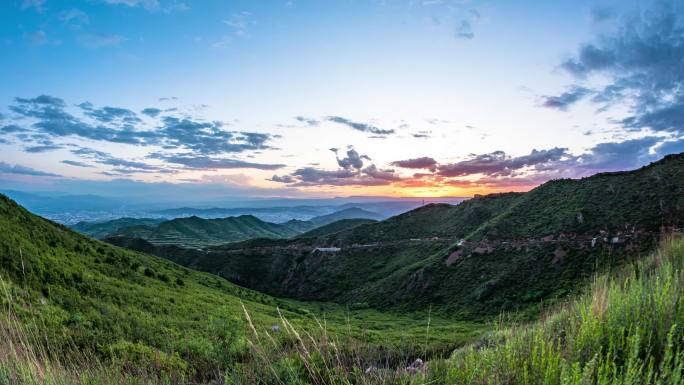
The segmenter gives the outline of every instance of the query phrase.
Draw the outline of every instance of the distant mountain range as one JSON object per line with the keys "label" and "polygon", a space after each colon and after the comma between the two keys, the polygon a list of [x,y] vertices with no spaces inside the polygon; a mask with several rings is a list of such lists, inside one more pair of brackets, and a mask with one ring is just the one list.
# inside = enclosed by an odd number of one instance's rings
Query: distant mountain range
{"label": "distant mountain range", "polygon": [[[120,238],[140,238],[154,245],[174,245],[197,248],[245,240],[253,238],[291,238],[319,227],[327,225],[340,220],[355,219],[373,220],[382,219],[381,215],[365,210],[357,208],[349,208],[331,214],[315,217],[307,221],[293,220],[281,224],[266,222],[254,216],[250,215],[212,219],[206,219],[195,216],[168,220],[124,218],[100,223],[89,223],[81,222],[72,227],[75,230],[97,238],[108,238],[112,242],[123,242]],[[322,231],[341,230],[350,226],[358,224],[358,222],[347,222]]]}
{"label": "distant mountain range", "polygon": [[579,180],[557,180],[548,182],[526,193],[494,194],[475,198],[457,205],[431,204],[376,223],[362,223],[349,228],[294,239],[252,240],[213,247],[203,251],[173,250],[161,247],[146,250],[186,266],[220,275],[242,285],[278,296],[307,300],[366,303],[375,308],[418,310],[433,305],[441,311],[466,317],[492,315],[507,310],[523,309],[544,299],[561,298],[573,292],[599,269],[618,265],[654,247],[661,236],[684,226],[684,154],[670,156],[635,171],[599,174]]}

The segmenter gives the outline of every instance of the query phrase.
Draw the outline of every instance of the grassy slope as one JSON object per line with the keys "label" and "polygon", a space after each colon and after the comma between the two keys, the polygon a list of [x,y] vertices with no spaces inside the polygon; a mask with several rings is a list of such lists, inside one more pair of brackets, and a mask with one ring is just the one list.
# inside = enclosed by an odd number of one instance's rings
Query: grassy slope
{"label": "grassy slope", "polygon": [[[242,362],[250,363],[244,336],[244,312],[240,303],[241,299],[257,328],[268,330],[271,325],[281,323],[275,306],[283,309],[283,315],[305,330],[316,324],[310,317],[313,312],[326,317],[330,333],[343,331],[374,346],[401,346],[411,352],[423,339],[425,321],[418,318],[398,317],[369,310],[347,310],[331,304],[305,304],[275,298],[238,287],[216,276],[187,269],[160,258],[118,248],[75,233],[67,228],[31,214],[0,194],[0,275],[2,279],[0,301],[0,334],[7,336],[9,316],[24,328],[34,330],[38,341],[47,341],[52,355],[70,356],[77,352],[87,357],[99,357],[105,362],[118,362],[135,368],[152,366],[155,371],[182,373],[197,379],[212,378]],[[430,339],[430,350],[438,351],[466,342],[478,334],[481,326],[432,318],[432,322],[441,333]],[[0,343],[0,363],[3,359],[3,349],[14,348]]]}
{"label": "grassy slope", "polygon": [[[385,360],[382,352],[368,354],[352,341],[324,333],[309,335],[286,321],[282,321],[283,335],[294,339],[270,338],[261,331],[247,333],[245,337],[250,343],[251,365],[237,367],[226,373],[222,383],[245,384],[366,384],[424,384],[551,385],[614,384],[637,385],[684,385],[684,253],[684,240],[679,239],[665,244],[659,251],[648,257],[606,275],[598,276],[584,293],[546,312],[541,320],[528,324],[506,324],[503,316],[497,329],[477,342],[456,350],[447,358],[428,358],[427,363],[414,362],[416,355],[408,354],[397,360]],[[76,367],[64,369],[49,358],[24,355],[25,345],[15,345],[10,352],[15,354],[0,354],[0,383],[43,384],[47,381],[30,381],[34,378],[59,379],[59,383],[100,384],[154,384],[138,372],[127,376],[115,368],[102,368],[87,361]],[[426,328],[426,335],[439,334],[440,330]],[[82,380],[83,373],[89,374],[86,382]],[[164,383],[182,383],[171,380]]]}

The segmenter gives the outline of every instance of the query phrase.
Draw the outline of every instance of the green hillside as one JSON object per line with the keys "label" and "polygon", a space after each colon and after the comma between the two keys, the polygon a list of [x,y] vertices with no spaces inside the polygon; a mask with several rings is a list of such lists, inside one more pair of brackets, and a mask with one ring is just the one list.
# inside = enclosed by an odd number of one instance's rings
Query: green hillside
{"label": "green hillside", "polygon": [[[39,359],[55,360],[64,370],[75,366],[85,376],[77,382],[73,379],[59,383],[102,383],[88,381],[87,376],[94,370],[98,376],[112,377],[107,383],[147,383],[150,378],[168,383],[223,381],[227,372],[241,375],[256,370],[246,337],[251,327],[246,323],[245,309],[255,330],[270,330],[274,324],[284,328],[281,315],[301,330],[319,330],[312,314],[318,314],[326,320],[326,333],[341,333],[373,350],[399,349],[414,353],[424,342],[425,313],[417,317],[388,315],[369,310],[351,310],[323,303],[308,304],[278,299],[236,286],[217,276],[190,270],[160,258],[111,246],[76,233],[67,228],[31,214],[6,197],[0,195],[0,346],[0,384],[31,383],[24,375],[36,375],[22,365],[36,365]],[[431,317],[431,323],[441,333],[430,339],[430,351],[441,352],[477,337],[482,326]],[[42,365],[35,383],[58,383],[40,380],[50,369]],[[288,337],[282,335],[282,344],[290,344]]]}
{"label": "green hillside", "polygon": [[113,234],[115,236],[135,237],[144,239],[153,244],[157,245],[174,244],[189,247],[202,247],[260,237],[267,238],[286,238],[294,236],[300,233],[284,225],[265,222],[251,215],[242,215],[242,216],[217,219],[205,219],[197,217],[178,218],[162,222],[155,226],[137,226],[124,228]]}
{"label": "green hillside", "polygon": [[[475,198],[458,205],[429,205],[374,224],[366,224],[319,238],[269,241],[256,240],[214,247],[200,252],[150,250],[156,254],[194,268],[220,275],[241,285],[282,297],[345,303],[366,303],[373,308],[409,311],[424,310],[432,304],[441,315],[481,318],[498,314],[502,311],[533,309],[543,300],[557,300],[575,292],[597,271],[620,265],[654,248],[663,228],[684,226],[684,155],[672,156],[635,171],[597,175],[579,180],[551,181],[526,193],[498,194]],[[339,251],[319,251],[318,247],[338,247]]]}
{"label": "green hillside", "polygon": [[[116,342],[109,346],[107,362],[76,350],[62,350],[60,354],[52,354],[35,347],[41,343],[16,332],[25,328],[6,322],[14,313],[7,314],[8,304],[3,302],[0,325],[0,384],[185,384],[189,383],[234,384],[402,384],[407,385],[488,384],[553,385],[666,384],[679,385],[684,383],[684,279],[684,239],[673,240],[665,239],[657,252],[596,278],[584,293],[543,312],[539,320],[531,323],[517,323],[502,315],[489,332],[445,356],[423,354],[408,350],[369,349],[369,343],[327,332],[327,320],[322,320],[317,333],[285,318],[279,320],[280,331],[255,327],[236,334],[230,312],[212,322],[211,313],[198,313],[192,324],[174,323],[184,334],[163,334],[165,342],[189,341],[185,333],[202,334],[193,327],[213,325],[202,348],[221,353],[220,360],[230,363],[227,370],[217,370],[211,366],[205,380],[196,372],[192,377],[178,374],[188,370],[183,349],[172,354],[162,354],[139,343]],[[38,313],[48,330],[60,330],[59,322],[45,323],[59,313],[53,299],[33,295],[34,288],[19,289],[19,285],[3,280],[2,289],[11,291],[9,309],[22,317],[28,326]],[[210,310],[202,307],[212,300],[202,297],[210,293],[225,300],[224,288],[206,288],[195,280],[199,277],[211,279],[204,274],[188,272],[185,288],[198,296],[198,304],[187,302],[182,289],[173,289],[176,301],[167,305],[170,311],[179,311],[184,306],[199,306],[195,311]],[[434,336],[445,336],[443,321],[432,318],[424,329],[425,347],[432,346]],[[413,326],[399,317],[385,324],[385,334]],[[122,297],[119,304],[134,310],[147,299]],[[246,301],[255,322],[265,314],[253,310],[257,304]],[[367,315],[364,320],[351,315],[348,325],[358,322],[374,323]],[[97,323],[88,325],[88,330],[112,333]],[[153,321],[169,319],[172,313],[156,313]],[[89,305],[75,296],[72,300],[86,310]],[[70,333],[78,335],[83,329],[71,330],[72,326],[61,326]],[[51,343],[61,337],[60,333],[46,337]],[[147,330],[156,330],[151,322],[140,326]],[[129,256],[142,256],[131,252],[120,252]],[[119,323],[130,320],[114,316]],[[3,218],[2,226],[13,222]]]}
{"label": "green hillside", "polygon": [[160,219],[150,218],[129,218],[125,217],[112,220],[100,222],[90,222],[82,221],[70,227],[74,230],[78,232],[98,239],[102,239],[111,234],[115,233],[124,228],[136,226],[155,226],[164,220]]}

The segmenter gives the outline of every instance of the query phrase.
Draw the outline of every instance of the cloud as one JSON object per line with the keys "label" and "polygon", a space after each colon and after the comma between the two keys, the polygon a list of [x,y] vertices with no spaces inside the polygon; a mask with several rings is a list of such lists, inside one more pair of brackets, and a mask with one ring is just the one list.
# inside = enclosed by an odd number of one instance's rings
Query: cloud
{"label": "cloud", "polygon": [[169,163],[178,164],[194,169],[247,169],[276,170],[286,166],[283,164],[266,164],[243,161],[238,159],[216,158],[212,158],[204,156],[185,155],[181,154],[177,155],[166,155],[154,154],[150,157],[157,159],[161,159]]}
{"label": "cloud", "polygon": [[320,120],[315,119],[313,118],[309,118],[301,116],[296,116],[295,119],[300,122],[307,124],[309,126],[316,126],[320,125]]}
{"label": "cloud", "polygon": [[84,46],[90,48],[99,48],[109,46],[115,46],[120,44],[127,40],[125,37],[118,35],[114,34],[100,33],[85,33],[78,36],[78,41]]}
{"label": "cloud", "polygon": [[86,115],[102,123],[111,123],[116,122],[130,124],[140,123],[140,120],[136,113],[128,109],[122,108],[105,106],[101,108],[94,108],[92,104],[88,102],[86,102],[79,105],[85,112]]}
{"label": "cloud", "polygon": [[11,174],[28,175],[35,176],[56,177],[60,177],[60,175],[55,174],[41,171],[28,167],[17,164],[13,165],[0,161],[0,173]]}
{"label": "cloud", "polygon": [[89,24],[90,20],[87,14],[81,10],[75,8],[65,11],[61,12],[60,18],[64,23],[73,27],[78,28],[84,25]]}
{"label": "cloud", "polygon": [[246,34],[249,26],[256,24],[252,17],[252,13],[244,11],[242,12],[234,13],[227,19],[223,21],[223,23],[233,29],[234,35],[242,36]]}
{"label": "cloud", "polygon": [[181,118],[170,116],[166,116],[161,119],[162,125],[159,131],[159,135],[163,136],[165,144],[168,147],[188,149],[198,154],[211,155],[222,153],[237,153],[252,150],[262,150],[271,148],[267,143],[276,136],[266,133],[262,133],[239,131],[226,131],[222,129],[223,123],[219,122],[207,122],[199,121],[188,118]]}
{"label": "cloud", "polygon": [[473,39],[475,35],[474,34],[471,23],[469,20],[464,20],[459,21],[461,22],[456,26],[455,33],[455,37],[462,39]]}
{"label": "cloud", "polygon": [[510,175],[514,171],[522,169],[526,167],[542,167],[547,164],[557,161],[569,155],[567,149],[555,147],[549,150],[533,150],[530,154],[516,157],[512,157],[501,151],[496,151],[491,153],[478,155],[473,155],[470,159],[459,162],[448,164],[442,164],[437,167],[439,175],[447,177],[456,177],[477,174],[492,176]]}
{"label": "cloud", "polygon": [[89,164],[77,161],[71,160],[62,160],[61,163],[77,167],[88,168],[92,168],[95,167]]}
{"label": "cloud", "polygon": [[573,86],[568,90],[559,95],[555,96],[544,96],[542,106],[544,107],[556,109],[565,111],[570,106],[575,103],[579,101],[591,93],[591,90],[587,88],[578,86]]}
{"label": "cloud", "polygon": [[[107,106],[98,108],[87,102],[78,105],[84,117],[77,116],[67,110],[65,101],[54,96],[42,95],[35,98],[15,98],[15,104],[8,109],[22,117],[34,119],[30,127],[36,132],[54,137],[77,137],[99,141],[147,146],[160,146],[168,150],[188,150],[198,155],[212,155],[270,149],[269,142],[278,136],[270,134],[244,131],[224,131],[222,122],[197,120],[189,116],[174,116],[168,115],[160,117],[153,128],[141,129],[142,122],[136,113],[129,109]],[[145,110],[148,117],[161,109],[149,108]]]}
{"label": "cloud", "polygon": [[346,157],[342,158],[338,157],[339,149],[335,148],[330,149],[336,154],[336,158],[339,168],[335,170],[326,170],[314,167],[307,167],[299,168],[289,175],[274,175],[269,180],[275,182],[286,184],[291,187],[332,186],[376,186],[389,185],[402,179],[392,169],[379,169],[376,165],[372,164],[364,167],[364,161],[371,161],[370,157],[360,154],[350,146],[346,152]]}
{"label": "cloud", "polygon": [[105,3],[115,5],[124,5],[129,7],[133,7],[140,6],[148,10],[157,10],[161,7],[158,0],[104,0]]}
{"label": "cloud", "polygon": [[370,124],[352,121],[346,118],[338,116],[328,116],[325,120],[347,126],[358,131],[365,132],[377,135],[388,135],[396,133],[393,129],[381,129]]}
{"label": "cloud", "polygon": [[634,130],[650,129],[657,132],[676,134],[684,134],[684,34],[681,29],[684,24],[684,3],[677,1],[658,1],[639,13],[627,15],[620,20],[621,25],[612,32],[597,36],[594,42],[582,45],[575,56],[560,64],[566,70],[580,81],[594,75],[610,79],[609,84],[597,90],[592,102],[602,105],[602,110],[616,103],[626,104],[630,110],[629,115],[622,122],[625,127]]}
{"label": "cloud", "polygon": [[143,114],[153,118],[156,117],[160,114],[162,110],[158,108],[146,108],[141,111],[142,115]]}
{"label": "cloud", "polygon": [[335,153],[338,165],[344,169],[348,170],[351,169],[362,169],[364,160],[370,160],[369,156],[363,155],[359,155],[357,151],[350,147],[346,152],[347,156],[343,158],[339,158],[338,153],[339,149],[333,148],[330,150]]}
{"label": "cloud", "polygon": [[55,150],[63,148],[61,147],[63,146],[55,145],[43,145],[39,146],[32,146],[24,148],[24,152],[25,151],[29,153],[41,153]]}
{"label": "cloud", "polygon": [[431,132],[429,131],[420,131],[416,133],[412,133],[411,136],[415,138],[430,138],[431,136]]}
{"label": "cloud", "polygon": [[391,162],[391,165],[402,168],[413,169],[427,169],[433,171],[437,170],[436,169],[437,164],[436,160],[430,157],[419,157],[421,158],[416,158]]}
{"label": "cloud", "polygon": [[615,10],[611,8],[605,7],[595,6],[590,9],[589,14],[590,19],[595,23],[601,23],[608,20],[614,18],[617,14]]}
{"label": "cloud", "polygon": [[11,125],[6,125],[0,128],[0,132],[7,134],[8,133],[13,133],[24,132],[28,131],[28,130],[19,126],[14,124],[9,124]]}
{"label": "cloud", "polygon": [[21,9],[27,9],[31,8],[40,13],[44,12],[45,11],[45,7],[44,7],[46,0],[22,0],[21,5]]}

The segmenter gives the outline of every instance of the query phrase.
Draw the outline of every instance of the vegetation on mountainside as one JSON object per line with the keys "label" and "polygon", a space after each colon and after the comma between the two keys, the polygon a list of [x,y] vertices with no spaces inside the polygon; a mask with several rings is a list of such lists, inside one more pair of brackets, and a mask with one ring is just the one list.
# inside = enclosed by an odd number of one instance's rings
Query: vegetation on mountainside
{"label": "vegetation on mountainside", "polygon": [[[541,320],[528,324],[507,325],[503,316],[496,327],[479,341],[456,350],[447,358],[416,359],[415,352],[388,358],[383,350],[370,350],[356,339],[327,333],[326,323],[322,320],[316,332],[303,330],[285,317],[279,319],[280,332],[251,326],[249,312],[244,319],[248,326],[243,336],[249,347],[246,353],[248,360],[220,374],[220,383],[243,384],[439,384],[539,385],[622,384],[684,384],[684,243],[683,239],[666,242],[659,251],[640,261],[632,263],[608,275],[599,276],[585,293],[547,312]],[[124,366],[104,364],[75,354],[75,359],[63,361],[41,350],[36,355],[30,338],[17,337],[16,329],[3,327],[0,345],[0,383],[44,384],[48,383],[111,384],[185,383],[184,379],[171,376],[151,376],[144,365],[128,360]],[[426,338],[440,331],[428,324],[424,330]],[[136,358],[145,357],[145,351],[137,351]],[[161,362],[158,358],[149,360],[156,365]]]}
{"label": "vegetation on mountainside", "polygon": [[[671,156],[636,171],[604,174],[578,180],[551,181],[526,193],[497,194],[475,198],[458,205],[428,205],[377,223],[365,224],[318,238],[270,241],[254,240],[209,248],[205,251],[153,250],[148,251],[190,267],[220,275],[241,285],[283,297],[344,303],[363,302],[374,308],[407,311],[425,310],[433,304],[436,314],[482,319],[507,311],[528,310],[532,315],[540,301],[555,301],[575,292],[595,273],[624,263],[647,253],[655,246],[663,226],[681,227],[684,223],[684,155]],[[319,252],[316,247],[340,247],[338,252]]]}
{"label": "vegetation on mountainside", "polygon": [[[212,219],[206,219],[195,216],[179,218],[169,220],[122,218],[115,220],[95,223],[81,222],[72,227],[76,231],[102,239],[115,237],[140,238],[154,245],[175,245],[193,248],[198,248],[256,238],[290,238],[343,219],[375,219],[381,217],[377,214],[357,208],[348,208],[331,214],[314,217],[309,220],[293,220],[280,224],[266,222],[254,216],[250,215]],[[335,229],[342,230],[346,225],[340,225],[321,232],[331,231]]]}
{"label": "vegetation on mountainside", "polygon": [[261,237],[268,238],[289,238],[299,233],[282,224],[276,224],[263,221],[251,215],[241,215],[243,216],[214,219],[206,219],[195,217],[178,218],[162,222],[155,226],[136,226],[122,229],[112,235],[117,236],[139,237],[153,244],[173,244],[190,247],[201,247]]}
{"label": "vegetation on mountainside", "polygon": [[595,235],[599,229],[615,234],[628,232],[634,230],[657,229],[663,226],[682,226],[684,222],[684,154],[669,155],[657,162],[633,171],[597,174],[593,176],[577,180],[565,179],[548,182],[526,193],[504,212],[472,234],[473,239],[509,239],[533,237],[546,234],[573,233]]}
{"label": "vegetation on mountainside", "polygon": [[[134,377],[141,373],[164,377],[170,382],[216,380],[231,371],[240,371],[253,363],[246,335],[243,304],[256,328],[266,330],[281,323],[279,312],[302,330],[318,329],[312,315],[317,314],[326,322],[331,335],[342,333],[371,350],[382,351],[393,357],[397,354],[415,354],[423,348],[426,313],[415,317],[388,315],[371,310],[363,303],[346,308],[324,303],[307,304],[275,298],[236,286],[214,275],[196,272],[159,258],[122,249],[85,237],[66,228],[31,214],[0,194],[0,382],[25,383],[29,381],[10,381],[19,369],[14,366],[27,364],[23,359],[36,359],[42,354],[51,360],[69,356],[70,362],[59,361],[59,365],[92,365],[82,373],[103,370]],[[430,353],[438,354],[476,337],[482,326],[432,317],[432,324],[441,332],[430,339]],[[282,344],[291,343],[292,339],[282,336]],[[39,356],[26,358],[35,352]]]}

